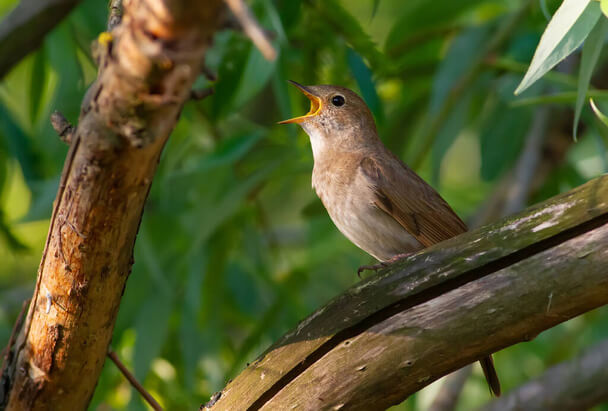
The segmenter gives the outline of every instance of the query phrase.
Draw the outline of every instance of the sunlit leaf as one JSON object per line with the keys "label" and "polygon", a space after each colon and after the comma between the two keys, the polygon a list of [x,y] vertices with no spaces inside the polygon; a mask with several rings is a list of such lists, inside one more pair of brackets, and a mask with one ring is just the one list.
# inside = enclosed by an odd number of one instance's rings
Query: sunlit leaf
{"label": "sunlit leaf", "polygon": [[603,14],[607,17],[608,17],[608,0],[600,0],[600,7]]}
{"label": "sunlit leaf", "polygon": [[598,2],[590,0],[565,0],[556,12],[544,31],[529,68],[526,74],[517,88],[515,94],[521,93],[557,64],[580,46],[594,26],[601,14]]}
{"label": "sunlit leaf", "polygon": [[608,31],[608,20],[605,18],[601,18],[590,33],[583,46],[581,61],[579,72],[579,78],[577,92],[577,96],[575,108],[575,114],[573,124],[573,136],[576,141],[578,124],[591,77],[594,69],[597,62]]}
{"label": "sunlit leaf", "polygon": [[0,238],[3,238],[8,246],[10,250],[17,252],[21,252],[29,249],[29,247],[14,233],[12,228],[6,220],[4,214],[4,212],[0,209]]}

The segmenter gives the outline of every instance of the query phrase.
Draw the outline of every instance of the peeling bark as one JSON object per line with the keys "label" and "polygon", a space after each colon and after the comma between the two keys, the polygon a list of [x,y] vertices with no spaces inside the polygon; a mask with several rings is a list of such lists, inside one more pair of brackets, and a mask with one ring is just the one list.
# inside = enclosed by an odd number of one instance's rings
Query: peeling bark
{"label": "peeling bark", "polygon": [[91,398],[106,356],[120,302],[133,261],[133,247],[146,199],[162,149],[179,116],[183,104],[189,97],[191,86],[201,70],[204,54],[210,43],[222,4],[220,0],[202,3],[192,0],[133,0],[124,2],[124,17],[111,33],[100,36],[98,52],[100,67],[98,77],[84,98],[78,125],[73,133],[56,200],[34,294],[23,329],[13,349],[12,360],[3,376],[3,386],[10,387],[1,403],[10,410],[33,409],[85,409]]}

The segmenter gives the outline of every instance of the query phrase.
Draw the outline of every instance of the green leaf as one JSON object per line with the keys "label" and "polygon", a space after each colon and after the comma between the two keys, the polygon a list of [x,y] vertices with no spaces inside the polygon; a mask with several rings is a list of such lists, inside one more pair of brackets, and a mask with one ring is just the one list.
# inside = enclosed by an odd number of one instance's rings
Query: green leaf
{"label": "green leaf", "polygon": [[532,111],[527,107],[513,107],[508,104],[515,98],[511,92],[518,80],[514,74],[500,79],[496,87],[498,95],[498,100],[494,102],[490,109],[483,119],[479,131],[481,157],[481,178],[486,181],[491,181],[498,177],[515,162],[524,144],[532,117]]}
{"label": "green leaf", "polygon": [[375,85],[372,78],[372,73],[363,60],[357,53],[350,48],[347,49],[347,59],[349,67],[354,77],[361,92],[363,98],[374,115],[379,124],[383,122],[383,115],[381,102],[377,93]]}
{"label": "green leaf", "polygon": [[20,252],[29,250],[29,247],[19,239],[17,235],[13,232],[12,228],[6,220],[3,210],[0,210],[0,236],[4,237],[8,248],[15,252]]}
{"label": "green leaf", "polygon": [[152,295],[150,295],[148,299],[141,307],[135,323],[136,338],[133,361],[135,375],[139,381],[143,381],[148,373],[153,360],[160,355],[161,350],[167,336],[169,327],[169,318],[172,311],[173,305],[172,299],[169,293],[163,292],[157,292]]}
{"label": "green leaf", "polygon": [[411,39],[420,37],[420,41],[428,41],[430,35],[436,33],[440,36],[441,29],[455,27],[466,13],[481,2],[481,0],[461,0],[457,1],[449,0],[436,0],[432,1],[422,0],[411,0],[407,2],[407,7],[402,7],[403,13],[395,22],[387,38],[385,45],[385,50],[392,55],[397,55],[401,53],[404,47],[411,44]]}
{"label": "green leaf", "polygon": [[19,162],[25,179],[28,185],[32,182],[41,178],[39,155],[35,151],[32,146],[31,139],[14,119],[10,112],[4,105],[0,103],[0,138],[5,141],[9,151]]}
{"label": "green leaf", "polygon": [[489,27],[487,25],[479,27],[474,27],[464,31],[457,37],[453,41],[445,57],[442,61],[434,77],[430,106],[430,112],[436,114],[440,109],[450,91],[469,68],[482,49],[482,47],[487,38]]}
{"label": "green leaf", "polygon": [[356,18],[347,10],[340,5],[337,0],[326,0],[315,3],[319,12],[332,27],[332,29],[341,34],[349,45],[360,55],[368,61],[372,68],[383,65],[384,57],[379,51],[369,35],[363,28]]}
{"label": "green leaf", "polygon": [[473,92],[467,92],[457,103],[447,118],[443,126],[439,132],[433,145],[431,157],[432,159],[432,182],[436,187],[439,183],[439,179],[441,163],[445,155],[465,126],[469,116],[469,110]]}
{"label": "green leaf", "polygon": [[[576,102],[578,95],[574,90],[570,92],[561,92],[525,98],[520,98],[513,101],[510,105],[512,107],[519,107],[543,104],[571,104]],[[585,95],[585,99],[591,98],[608,99],[608,90],[590,90]]]}
{"label": "green leaf", "polygon": [[573,136],[576,141],[577,137],[577,132],[578,124],[586,95],[588,90],[591,77],[595,66],[597,62],[608,31],[608,20],[602,17],[596,24],[590,33],[583,46],[578,82],[577,95],[573,125]]}
{"label": "green leaf", "polygon": [[377,12],[379,6],[380,0],[374,0],[373,3],[371,15],[372,20],[374,18]]}
{"label": "green leaf", "polygon": [[46,76],[47,72],[46,67],[46,55],[44,45],[35,54],[32,70],[30,84],[30,122],[35,123],[41,106],[44,89],[47,81]]}
{"label": "green leaf", "polygon": [[206,172],[212,169],[229,164],[233,164],[249,152],[252,148],[261,138],[263,134],[258,130],[245,135],[238,135],[221,141],[214,151],[203,157],[195,164],[187,168],[172,173],[170,177],[179,177],[190,174]]}
{"label": "green leaf", "polygon": [[565,0],[556,12],[544,31],[529,68],[520,84],[515,91],[515,94],[519,94],[580,46],[594,26],[601,14],[598,2],[590,0]]}
{"label": "green leaf", "polygon": [[593,111],[602,124],[608,127],[608,117],[602,113],[596,105],[593,99],[590,99],[590,104]]}
{"label": "green leaf", "polygon": [[600,0],[600,6],[601,10],[606,17],[608,17],[608,0]]}

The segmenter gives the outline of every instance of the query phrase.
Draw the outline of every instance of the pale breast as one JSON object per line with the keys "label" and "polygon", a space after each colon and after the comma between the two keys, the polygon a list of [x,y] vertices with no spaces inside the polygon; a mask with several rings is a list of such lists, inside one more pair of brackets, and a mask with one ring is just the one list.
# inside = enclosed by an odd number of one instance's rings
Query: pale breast
{"label": "pale breast", "polygon": [[353,243],[380,261],[387,261],[393,256],[418,250],[424,247],[411,235],[392,217],[374,205],[374,194],[366,179],[360,174],[354,164],[352,169],[333,172],[315,165],[313,173],[313,186],[328,212],[330,217],[338,229]]}

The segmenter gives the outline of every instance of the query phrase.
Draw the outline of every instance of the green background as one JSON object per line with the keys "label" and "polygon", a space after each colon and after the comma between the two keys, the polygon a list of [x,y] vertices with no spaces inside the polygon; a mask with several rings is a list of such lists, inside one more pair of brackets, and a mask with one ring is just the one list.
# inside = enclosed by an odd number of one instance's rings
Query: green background
{"label": "green background", "polygon": [[[391,150],[414,166],[446,199],[467,222],[480,223],[481,211],[515,166],[538,111],[548,106],[551,113],[541,157],[544,168],[536,171],[528,205],[567,190],[607,171],[606,145],[588,107],[584,107],[578,143],[571,139],[574,98],[559,103],[548,98],[529,100],[552,91],[576,91],[578,52],[562,73],[551,73],[517,98],[512,93],[525,72],[547,22],[541,4],[552,14],[559,5],[559,1],[536,2],[508,33],[505,43],[488,55],[483,52],[499,28],[525,2],[508,0],[381,0],[327,0],[323,1],[255,0],[250,3],[262,24],[271,31],[280,57],[268,63],[241,32],[223,30],[217,33],[206,64],[219,77],[215,84],[201,76],[195,87],[215,86],[215,96],[187,103],[165,150],[146,207],[135,250],[135,262],[120,309],[111,346],[166,409],[190,409],[204,402],[267,346],[332,297],[358,281],[356,268],[373,260],[349,242],[336,230],[310,186],[312,156],[307,137],[297,126],[278,126],[277,121],[307,112],[309,102],[285,81],[290,78],[304,84],[335,84],[349,87],[362,94],[376,117],[380,136]],[[49,222],[52,205],[67,147],[50,127],[49,114],[56,109],[76,124],[81,99],[97,73],[90,46],[107,23],[107,3],[87,0],[47,36],[41,48],[22,61],[0,83],[0,345],[5,345],[23,300],[30,297]],[[608,336],[608,308],[588,313],[496,354],[495,361],[506,392]],[[144,404],[112,363],[106,363],[90,409],[144,409]],[[470,410],[490,400],[480,369],[476,368],[464,389],[458,410]],[[439,385],[433,384],[394,409],[423,411],[433,399]],[[468,72],[473,80],[454,101],[447,96]],[[5,15],[17,2],[0,0],[0,15]],[[601,55],[595,71],[606,71],[606,59]],[[431,144],[421,157],[419,153],[428,137]],[[565,155],[552,157],[551,149],[560,150]],[[479,70],[471,70],[476,61],[482,62]]]}

